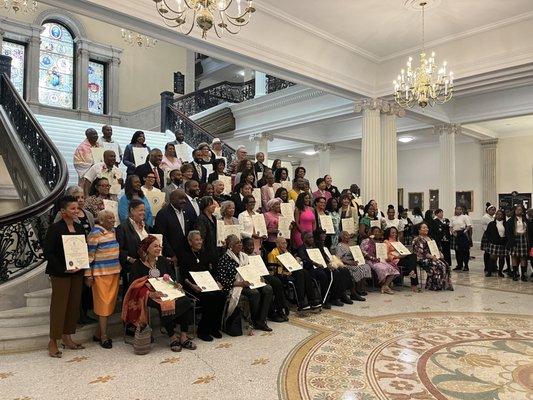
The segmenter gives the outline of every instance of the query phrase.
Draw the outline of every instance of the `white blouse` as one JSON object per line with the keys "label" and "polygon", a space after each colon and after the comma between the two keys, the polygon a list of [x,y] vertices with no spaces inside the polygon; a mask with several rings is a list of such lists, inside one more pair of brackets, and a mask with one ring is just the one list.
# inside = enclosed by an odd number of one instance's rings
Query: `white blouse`
{"label": "white blouse", "polygon": [[516,234],[524,234],[526,230],[525,224],[521,218],[517,218],[516,221]]}
{"label": "white blouse", "polygon": [[505,230],[504,221],[502,221],[496,220],[496,225],[499,235],[499,236],[503,238],[505,235]]}
{"label": "white blouse", "polygon": [[239,223],[242,227],[241,236],[243,238],[251,238],[254,232],[254,227],[252,218],[248,211],[245,210],[238,215],[238,219]]}

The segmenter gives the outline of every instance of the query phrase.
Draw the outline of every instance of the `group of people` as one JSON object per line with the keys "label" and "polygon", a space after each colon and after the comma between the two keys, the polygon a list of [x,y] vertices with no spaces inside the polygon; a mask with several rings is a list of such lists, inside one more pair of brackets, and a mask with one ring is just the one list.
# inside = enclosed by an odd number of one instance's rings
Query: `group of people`
{"label": "group of people", "polygon": [[[157,310],[172,351],[195,350],[196,344],[187,334],[190,326],[197,324],[197,337],[207,342],[222,337],[221,330],[232,334],[227,322],[239,319],[241,298],[249,305],[249,319],[255,329],[271,331],[267,321],[282,323],[288,320],[291,304],[303,313],[366,300],[368,284],[386,294],[394,294],[393,287],[409,277],[412,291],[419,292],[419,268],[427,271],[426,290],[452,290],[450,248],[455,249],[459,268],[468,270],[469,231],[472,225],[459,208],[447,225],[442,210],[427,213],[423,219],[417,209],[409,219],[407,209],[396,210],[391,204],[384,214],[373,199],[362,207],[357,184],[341,191],[334,185],[330,174],[316,180],[316,191],[312,191],[304,167],[296,168],[292,177],[278,159],[268,168],[263,153],[256,153],[255,162],[249,159],[245,148],[241,145],[229,163],[222,153],[222,144],[218,138],[210,144],[202,143],[190,152],[190,161],[177,156],[176,147],[183,145],[183,131],[176,131],[176,141],[165,145],[165,155],[158,149],[149,150],[145,164],[131,164],[131,147],[144,146],[144,134],[137,132],[122,156],[120,147],[104,151],[104,162],[90,165],[86,148],[102,142],[113,143],[110,127],[104,127],[102,139],[92,129],[86,132],[87,138],[76,151],[74,158],[81,185],[70,187],[59,202],[56,220],[49,228],[43,247],[52,286],[49,355],[61,358],[57,340],[70,350],[84,347],[72,340],[84,291],[91,297],[98,322],[93,339],[106,349],[113,347],[107,331],[108,317],[115,311],[118,297],[122,298],[122,318],[127,330],[148,325],[150,307]],[[503,244],[498,217],[487,225],[485,246],[493,266],[496,258],[508,253],[522,263],[522,248],[528,246],[528,225],[517,206],[503,233],[510,238]],[[62,235],[85,235],[88,247],[89,269],[72,270],[66,265],[62,241]],[[258,255],[269,272],[260,277],[261,285],[243,279],[238,269],[257,261]],[[149,283],[153,277],[173,284],[186,295],[170,301]],[[220,290],[205,291],[193,278],[195,272],[209,272]],[[166,193],[165,205],[154,213],[145,193],[158,189]],[[293,257],[300,268],[287,268],[284,255]],[[201,319],[194,322],[194,306],[201,306]],[[118,167],[120,161],[127,166],[125,182]],[[117,211],[107,207],[109,200],[119,203]],[[437,253],[431,246],[433,240],[438,246]]]}

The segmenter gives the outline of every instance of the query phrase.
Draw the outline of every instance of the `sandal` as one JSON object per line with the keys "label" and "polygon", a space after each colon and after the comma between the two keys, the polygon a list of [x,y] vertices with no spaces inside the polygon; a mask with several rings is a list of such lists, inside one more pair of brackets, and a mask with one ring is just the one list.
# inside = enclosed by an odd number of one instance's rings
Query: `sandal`
{"label": "sandal", "polygon": [[196,350],[197,346],[189,339],[188,338],[185,342],[181,343],[181,347],[190,350]]}
{"label": "sandal", "polygon": [[50,346],[48,346],[48,348],[49,356],[53,358],[62,358],[62,352],[58,350],[56,352],[52,353],[50,349]]}
{"label": "sandal", "polygon": [[65,349],[67,348],[71,350],[81,350],[86,348],[83,345],[75,343],[74,344],[73,346],[69,346],[63,343],[61,343],[62,348]]}
{"label": "sandal", "polygon": [[176,352],[181,352],[182,348],[182,346],[178,339],[176,339],[170,343],[170,347],[171,351]]}

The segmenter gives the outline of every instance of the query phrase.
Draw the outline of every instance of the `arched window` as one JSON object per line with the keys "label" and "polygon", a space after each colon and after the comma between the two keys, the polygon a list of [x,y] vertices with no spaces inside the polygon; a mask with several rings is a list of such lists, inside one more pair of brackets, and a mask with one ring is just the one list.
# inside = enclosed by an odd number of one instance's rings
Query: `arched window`
{"label": "arched window", "polygon": [[73,36],[66,27],[56,22],[51,21],[43,24],[44,29],[41,34],[39,73],[39,101],[41,104],[64,108],[74,108],[74,45]]}

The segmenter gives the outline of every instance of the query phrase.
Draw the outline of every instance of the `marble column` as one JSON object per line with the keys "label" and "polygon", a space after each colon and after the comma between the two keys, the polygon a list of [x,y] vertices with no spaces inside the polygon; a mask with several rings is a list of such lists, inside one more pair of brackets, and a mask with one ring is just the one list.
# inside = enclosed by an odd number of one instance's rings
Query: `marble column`
{"label": "marble column", "polygon": [[483,196],[482,201],[483,206],[487,202],[496,205],[498,204],[497,187],[497,170],[498,166],[497,161],[497,149],[498,139],[490,139],[480,141],[481,147],[481,164],[482,184]]}
{"label": "marble column", "polygon": [[29,39],[26,52],[27,73],[25,79],[26,102],[35,104],[39,103],[39,92],[38,87],[39,83],[40,45],[41,41],[40,36],[40,30],[33,29],[31,38]]}
{"label": "marble column", "polygon": [[390,203],[397,208],[397,190],[398,186],[397,159],[397,133],[396,120],[398,116],[403,116],[403,110],[396,105],[392,104],[388,110],[384,109],[381,115],[381,159],[382,163],[381,168],[381,203],[379,203],[381,209],[385,210]]}
{"label": "marble column", "polygon": [[107,108],[106,113],[112,115],[119,114],[119,79],[120,75],[119,73],[119,69],[121,62],[120,58],[114,57],[108,62],[108,71],[109,77],[108,82],[111,83],[107,85]]}
{"label": "marble column", "polygon": [[272,133],[264,132],[263,133],[255,134],[250,135],[250,141],[255,142],[255,151],[254,158],[256,153],[261,152],[265,155],[265,164],[268,157],[268,143],[269,141],[273,141],[274,137]]}
{"label": "marble column", "polygon": [[185,94],[191,93],[195,91],[195,81],[196,77],[195,73],[196,67],[196,55],[195,51],[191,50],[186,50],[185,71],[185,77],[184,90]]}
{"label": "marble column", "polygon": [[267,80],[266,73],[257,71],[255,73],[255,98],[263,96],[267,94]]}
{"label": "marble column", "polygon": [[314,150],[318,152],[319,156],[319,176],[322,177],[327,174],[331,174],[331,161],[330,159],[332,150],[335,150],[335,145],[331,144],[322,144],[314,146]]}
{"label": "marble column", "polygon": [[74,108],[79,110],[88,111],[88,79],[89,55],[88,44],[86,40],[80,40],[75,38],[77,52],[76,63],[76,70],[77,71],[75,78],[75,86],[77,90],[75,90],[75,101]]}
{"label": "marble column", "polygon": [[443,209],[445,217],[449,218],[454,215],[456,185],[455,158],[456,160],[455,143],[456,136],[460,131],[460,125],[451,124],[434,127],[439,137],[439,176],[440,182],[439,203],[439,207]]}

